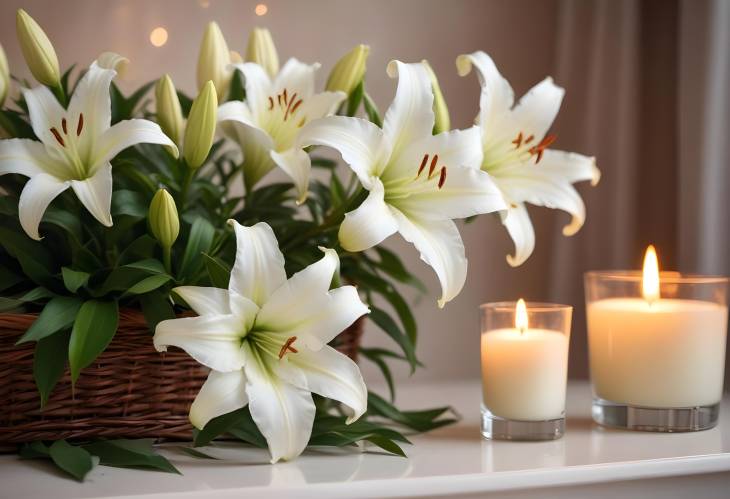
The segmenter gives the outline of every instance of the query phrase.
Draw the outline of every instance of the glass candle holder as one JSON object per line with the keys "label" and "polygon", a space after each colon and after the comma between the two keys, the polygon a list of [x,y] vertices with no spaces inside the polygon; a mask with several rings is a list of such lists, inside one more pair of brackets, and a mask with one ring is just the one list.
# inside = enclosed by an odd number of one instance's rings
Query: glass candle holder
{"label": "glass candle holder", "polygon": [[585,273],[585,280],[590,368],[593,394],[592,418],[601,425],[644,431],[678,432],[704,430],[717,425],[723,388],[728,311],[727,302],[727,278],[654,271],[653,284],[646,285],[646,269],[644,274],[630,271],[599,271]]}
{"label": "glass candle holder", "polygon": [[565,426],[565,403],[569,344],[572,310],[570,306],[545,303],[526,303],[521,300],[517,302],[488,303],[481,306],[481,355],[483,402],[481,407],[482,417],[481,434],[488,439],[517,440],[550,440],[562,437]]}

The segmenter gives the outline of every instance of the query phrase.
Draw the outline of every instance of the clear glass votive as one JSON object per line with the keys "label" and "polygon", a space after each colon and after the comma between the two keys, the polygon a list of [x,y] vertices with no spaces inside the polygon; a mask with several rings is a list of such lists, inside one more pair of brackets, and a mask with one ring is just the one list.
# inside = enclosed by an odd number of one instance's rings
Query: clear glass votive
{"label": "clear glass votive", "polygon": [[521,300],[517,302],[488,303],[481,306],[481,358],[483,399],[481,409],[482,418],[481,431],[486,439],[516,440],[550,440],[559,438],[564,434],[567,373],[572,307],[564,305],[545,303],[526,303]]}
{"label": "clear glass votive", "polygon": [[675,432],[696,431],[712,428],[717,424],[723,387],[728,312],[727,301],[727,278],[665,272],[659,273],[658,291],[654,299],[648,300],[642,287],[642,273],[629,271],[593,271],[585,274],[585,289],[587,312],[589,360],[593,393],[592,418],[601,425],[641,431]]}

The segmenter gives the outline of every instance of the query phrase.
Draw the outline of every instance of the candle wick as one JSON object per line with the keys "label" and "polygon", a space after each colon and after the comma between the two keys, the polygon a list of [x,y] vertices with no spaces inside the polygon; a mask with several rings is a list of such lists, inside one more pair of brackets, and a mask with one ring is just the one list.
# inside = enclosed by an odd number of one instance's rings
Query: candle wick
{"label": "candle wick", "polygon": [[525,329],[526,328],[522,327],[520,328],[519,329],[521,337],[523,334],[524,336]]}

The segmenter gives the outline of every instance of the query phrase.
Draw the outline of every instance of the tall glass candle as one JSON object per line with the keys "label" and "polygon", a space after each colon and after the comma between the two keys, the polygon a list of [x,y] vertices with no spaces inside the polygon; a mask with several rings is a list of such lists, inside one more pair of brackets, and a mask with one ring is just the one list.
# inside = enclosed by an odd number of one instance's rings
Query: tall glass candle
{"label": "tall glass candle", "polygon": [[590,367],[594,396],[593,419],[602,425],[649,431],[690,431],[711,428],[717,423],[723,388],[728,311],[727,302],[727,277],[684,275],[674,272],[659,272],[655,249],[651,246],[647,251],[643,272],[588,272],[585,277]]}
{"label": "tall glass candle", "polygon": [[482,422],[482,433],[486,438],[520,440],[542,440],[558,438],[563,434],[570,325],[572,308],[563,305],[532,303],[528,304],[521,300],[516,303],[512,302],[493,303],[482,305],[481,357],[483,389]]}

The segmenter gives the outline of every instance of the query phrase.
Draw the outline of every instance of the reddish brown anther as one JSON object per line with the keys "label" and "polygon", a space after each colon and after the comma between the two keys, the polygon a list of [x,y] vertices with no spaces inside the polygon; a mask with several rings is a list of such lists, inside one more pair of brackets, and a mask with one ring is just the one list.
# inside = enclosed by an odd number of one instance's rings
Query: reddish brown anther
{"label": "reddish brown anther", "polygon": [[511,143],[514,144],[516,149],[519,148],[522,144],[523,136],[522,132],[519,132],[517,136]]}
{"label": "reddish brown anther", "polygon": [[64,134],[66,135],[68,134],[67,127],[67,122],[66,118],[63,118],[62,121],[62,129]]}
{"label": "reddish brown anther", "polygon": [[[290,114],[293,114],[292,109],[292,104],[294,103],[298,93],[294,93],[288,103],[285,113],[284,118],[285,122],[288,118]],[[285,103],[287,99],[286,94],[286,89],[284,92],[284,97]]]}
{"label": "reddish brown anther", "polygon": [[84,121],[83,115],[84,114],[80,113],[76,132],[77,136],[81,136],[80,135],[83,129]]}
{"label": "reddish brown anther", "polygon": [[294,115],[296,111],[302,103],[304,101],[300,98],[294,105],[291,109],[290,111],[290,115]]}
{"label": "reddish brown anther", "polygon": [[55,127],[54,127],[50,129],[50,131],[54,136],[58,143],[63,147],[65,147],[65,144],[63,139],[61,135]]}
{"label": "reddish brown anther", "polygon": [[440,175],[438,183],[438,187],[440,190],[443,186],[446,180],[446,166],[442,167],[440,171]]}
{"label": "reddish brown anther", "polygon": [[287,93],[287,89],[284,89],[283,92],[283,99],[285,104],[288,104]]}
{"label": "reddish brown anther", "polygon": [[429,167],[428,179],[432,178],[434,172],[438,162],[438,154],[435,154],[433,157]]}
{"label": "reddish brown anther", "polygon": [[430,155],[426,154],[423,157],[423,158],[418,170],[417,177],[418,178],[424,169],[427,163],[429,156]]}
{"label": "reddish brown anther", "polygon": [[269,103],[269,110],[272,110],[274,106],[274,102],[272,97],[270,96],[268,97]]}
{"label": "reddish brown anther", "polygon": [[294,353],[298,353],[298,350],[291,345],[297,340],[297,336],[293,336],[288,338],[280,350],[278,357],[282,359],[286,353],[290,352]]}
{"label": "reddish brown anther", "polygon": [[542,158],[543,152],[556,140],[557,136],[553,134],[552,135],[548,135],[541,140],[540,143],[534,146],[529,149],[529,153],[532,155],[536,155],[536,164],[539,163]]}

